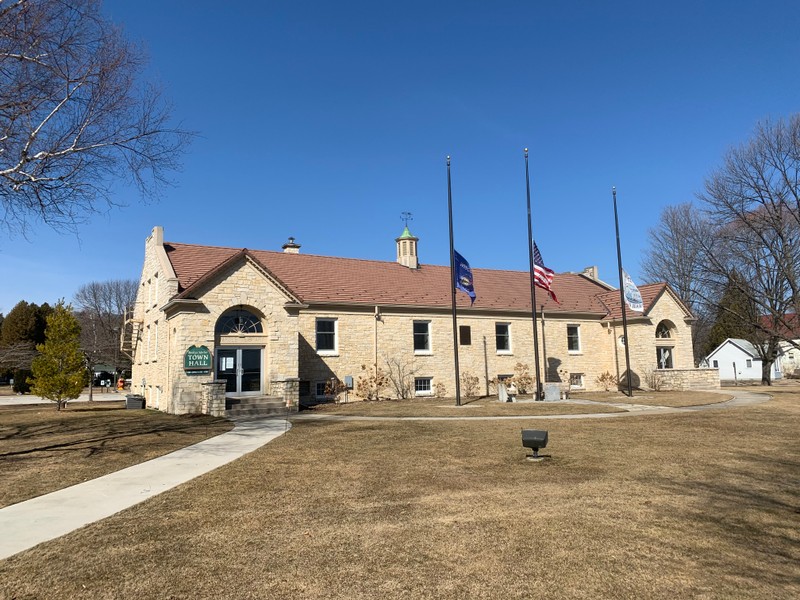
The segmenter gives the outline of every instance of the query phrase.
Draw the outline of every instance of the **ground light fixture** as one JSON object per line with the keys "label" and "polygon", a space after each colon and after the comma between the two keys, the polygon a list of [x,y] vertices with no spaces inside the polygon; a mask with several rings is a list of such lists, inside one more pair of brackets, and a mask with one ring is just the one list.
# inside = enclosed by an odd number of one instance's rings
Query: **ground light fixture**
{"label": "ground light fixture", "polygon": [[546,447],[548,440],[548,432],[543,430],[523,429],[521,431],[523,447],[532,449],[533,454],[526,457],[529,461],[541,461],[544,457],[538,454],[539,449]]}

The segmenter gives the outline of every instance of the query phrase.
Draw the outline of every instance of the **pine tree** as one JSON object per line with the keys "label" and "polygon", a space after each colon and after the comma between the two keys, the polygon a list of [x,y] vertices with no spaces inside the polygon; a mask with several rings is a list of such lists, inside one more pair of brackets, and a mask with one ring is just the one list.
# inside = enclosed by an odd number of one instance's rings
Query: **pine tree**
{"label": "pine tree", "polygon": [[737,339],[744,339],[756,345],[758,315],[757,308],[747,292],[747,283],[735,272],[728,282],[718,305],[717,315],[708,337],[705,355],[709,354],[728,338]]}
{"label": "pine tree", "polygon": [[32,393],[56,402],[59,412],[68,400],[77,398],[83,389],[86,378],[86,366],[80,348],[80,327],[69,306],[65,306],[62,299],[56,306],[53,312],[46,318],[45,342],[37,346],[38,356],[32,361]]}

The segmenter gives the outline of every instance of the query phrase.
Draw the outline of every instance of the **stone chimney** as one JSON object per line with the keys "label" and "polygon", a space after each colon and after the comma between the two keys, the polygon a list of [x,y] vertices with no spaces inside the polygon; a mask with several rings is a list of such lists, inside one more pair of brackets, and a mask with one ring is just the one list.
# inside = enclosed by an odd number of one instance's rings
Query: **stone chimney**
{"label": "stone chimney", "polygon": [[590,266],[585,268],[581,273],[581,274],[586,276],[594,280],[599,281],[599,271],[598,266]]}
{"label": "stone chimney", "polygon": [[402,265],[412,269],[417,269],[419,265],[418,261],[417,248],[418,238],[412,235],[406,225],[400,237],[396,238],[397,250],[397,262]]}
{"label": "stone chimney", "polygon": [[283,244],[282,248],[284,253],[288,253],[299,254],[301,245],[296,243],[294,237],[289,237],[287,242]]}

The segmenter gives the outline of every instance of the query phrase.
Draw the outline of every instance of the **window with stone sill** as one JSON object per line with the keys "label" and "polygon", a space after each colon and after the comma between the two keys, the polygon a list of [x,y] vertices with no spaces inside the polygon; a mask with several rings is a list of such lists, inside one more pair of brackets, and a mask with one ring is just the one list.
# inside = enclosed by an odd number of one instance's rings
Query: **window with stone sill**
{"label": "window with stone sill", "polygon": [[428,396],[432,395],[432,377],[416,377],[415,380],[415,396]]}
{"label": "window with stone sill", "polygon": [[418,354],[427,354],[431,352],[430,333],[430,321],[413,321],[413,344],[414,352]]}
{"label": "window with stone sill", "polygon": [[573,353],[581,353],[580,325],[567,325],[567,334],[568,352]]}
{"label": "window with stone sill", "polygon": [[333,318],[316,318],[316,349],[319,354],[333,354],[337,352],[337,319]]}
{"label": "window with stone sill", "polygon": [[511,350],[510,323],[495,323],[496,337],[496,350],[498,354],[510,354]]}

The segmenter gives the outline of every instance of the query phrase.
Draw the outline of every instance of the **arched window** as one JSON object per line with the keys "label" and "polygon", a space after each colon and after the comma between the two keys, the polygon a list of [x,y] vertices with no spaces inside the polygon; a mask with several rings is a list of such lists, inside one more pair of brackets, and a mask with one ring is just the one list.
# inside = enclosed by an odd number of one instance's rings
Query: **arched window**
{"label": "arched window", "polygon": [[263,333],[263,329],[260,318],[251,312],[241,308],[230,310],[223,314],[217,322],[216,331],[216,335],[235,334],[258,334]]}
{"label": "arched window", "polygon": [[657,325],[655,334],[656,338],[673,338],[674,325],[668,320],[664,320]]}

